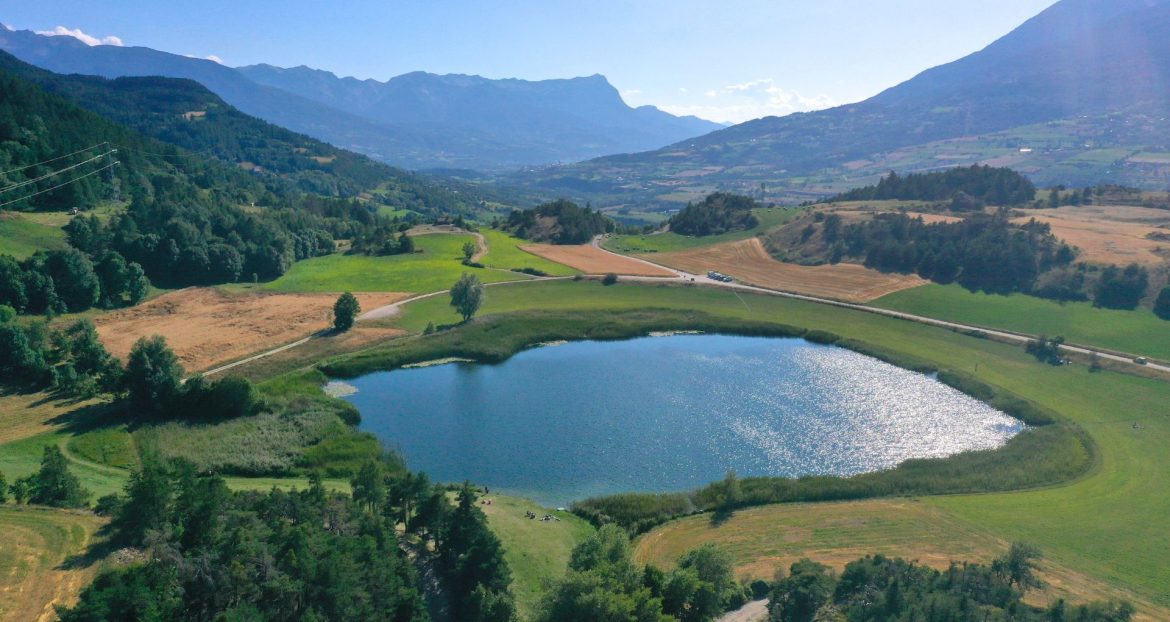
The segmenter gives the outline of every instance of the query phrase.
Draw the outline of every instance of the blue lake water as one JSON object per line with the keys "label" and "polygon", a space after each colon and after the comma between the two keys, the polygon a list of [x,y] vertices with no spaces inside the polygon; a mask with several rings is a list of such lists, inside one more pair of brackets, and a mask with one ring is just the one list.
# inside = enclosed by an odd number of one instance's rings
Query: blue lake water
{"label": "blue lake water", "polygon": [[845,349],[798,340],[706,335],[679,335],[614,342],[580,342],[529,349],[498,365],[458,363],[372,374],[350,382],[358,391],[346,397],[362,411],[362,427],[403,453],[411,469],[426,472],[433,480],[457,482],[465,479],[552,505],[614,492],[689,490],[722,478],[729,468],[741,476],[826,474],[847,475],[890,468],[909,458],[942,457],[969,450],[997,448],[1025,427],[1022,423],[933,379]]}

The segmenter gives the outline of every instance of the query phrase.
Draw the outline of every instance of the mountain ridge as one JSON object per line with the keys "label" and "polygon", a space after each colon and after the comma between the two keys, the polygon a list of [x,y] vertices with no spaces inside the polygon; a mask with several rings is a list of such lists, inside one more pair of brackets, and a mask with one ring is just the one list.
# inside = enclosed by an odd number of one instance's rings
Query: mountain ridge
{"label": "mountain ridge", "polygon": [[[715,186],[754,191],[764,184],[783,190],[774,196],[783,200],[800,200],[831,194],[847,186],[871,183],[890,170],[911,171],[986,162],[1019,166],[1040,183],[1078,185],[1117,182],[1163,187],[1162,175],[1147,164],[1117,167],[1106,151],[1118,150],[1129,153],[1170,150],[1170,128],[1160,121],[1170,114],[1170,52],[1160,43],[1170,38],[1170,3],[1166,0],[1063,0],[981,50],[956,61],[927,70],[864,101],[822,111],[758,119],[648,152],[608,157],[515,177],[520,181],[609,205],[651,200],[663,207],[698,198]],[[582,194],[580,181],[597,182],[602,170],[622,179],[600,193]],[[1101,161],[1088,165],[1074,160],[1086,154]]]}
{"label": "mountain ridge", "polygon": [[[156,76],[194,79],[246,114],[397,166],[414,169],[453,168],[504,171],[530,165],[583,160],[605,154],[650,149],[722,126],[694,118],[676,117],[659,110],[625,106],[618,92],[601,76],[543,82],[462,77],[440,77],[417,71],[383,83],[341,77],[322,70],[295,68],[279,75],[268,66],[234,69],[209,60],[197,59],[143,47],[90,46],[71,37],[48,37],[28,31],[1,31],[0,48],[31,64],[61,74],[80,73],[108,78]],[[596,103],[603,100],[608,112],[600,117],[573,108],[575,100]],[[258,82],[263,75],[280,86]]]}

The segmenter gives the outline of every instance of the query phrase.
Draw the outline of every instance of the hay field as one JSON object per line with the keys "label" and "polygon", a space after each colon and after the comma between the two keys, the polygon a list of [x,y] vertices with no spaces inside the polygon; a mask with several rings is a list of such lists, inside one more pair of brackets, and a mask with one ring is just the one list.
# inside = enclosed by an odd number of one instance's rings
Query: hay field
{"label": "hay field", "polygon": [[[101,339],[111,353],[124,359],[138,338],[157,334],[165,337],[187,371],[197,371],[308,336],[330,326],[336,294],[298,294],[264,293],[232,294],[213,288],[190,288],[166,294],[136,307],[121,310],[98,317],[95,321]],[[368,310],[404,299],[407,294],[393,293],[356,293],[362,308]]]}
{"label": "hay field", "polygon": [[844,264],[817,266],[803,266],[778,262],[770,256],[757,238],[672,253],[661,253],[646,257],[658,263],[696,274],[705,274],[711,270],[725,273],[744,283],[777,290],[852,302],[868,302],[891,293],[923,285],[927,282],[916,276],[883,273],[853,264]]}
{"label": "hay field", "polygon": [[97,569],[97,563],[65,564],[70,558],[83,553],[105,520],[87,512],[77,512],[25,506],[2,506],[0,510],[0,524],[5,534],[0,548],[0,566],[6,570],[0,574],[0,620],[45,622],[57,619],[54,604],[71,605],[75,603],[80,592],[92,579]]}
{"label": "hay field", "polygon": [[[662,568],[672,568],[683,553],[702,544],[714,543],[732,553],[735,572],[742,578],[771,579],[777,571],[806,556],[841,571],[845,564],[871,553],[902,557],[942,571],[953,561],[987,563],[1007,550],[1010,543],[932,506],[909,498],[837,503],[772,505],[739,511],[725,522],[713,527],[709,516],[700,515],[673,521],[642,536],[635,543],[635,559],[641,563],[652,563]],[[1028,601],[1042,606],[1059,597],[1074,602],[1124,597],[1138,604],[1144,615],[1137,619],[1154,620],[1169,612],[1126,590],[1108,585],[1049,560],[1043,560],[1040,574],[1047,587],[1029,596]]]}
{"label": "hay field", "polygon": [[[1053,210],[1020,210],[1023,215],[1012,222],[1022,223],[1032,218],[1050,225],[1055,235],[1081,250],[1080,260],[1100,264],[1128,264],[1134,262],[1148,266],[1163,265],[1170,254],[1170,211],[1130,206],[1067,206]],[[1166,237],[1162,240],[1154,239],[1150,235]]]}
{"label": "hay field", "polygon": [[533,244],[519,247],[524,251],[560,264],[566,265],[587,274],[601,274],[614,273],[620,275],[658,277],[668,278],[677,276],[673,272],[635,260],[615,255],[601,250],[589,244],[572,246],[541,244]]}

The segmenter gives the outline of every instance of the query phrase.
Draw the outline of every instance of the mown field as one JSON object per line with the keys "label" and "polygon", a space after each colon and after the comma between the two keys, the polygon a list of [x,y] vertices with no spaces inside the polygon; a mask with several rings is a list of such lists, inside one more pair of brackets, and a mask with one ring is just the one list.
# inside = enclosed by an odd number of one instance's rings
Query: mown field
{"label": "mown field", "polygon": [[[529,620],[546,583],[564,576],[572,549],[594,531],[592,525],[571,514],[542,507],[524,499],[491,494],[484,497],[492,499],[492,505],[480,505],[487,516],[490,528],[500,539],[505,549],[505,557],[513,576],[512,590],[521,620]],[[545,522],[541,520],[547,514],[555,515],[559,520]],[[526,519],[525,511],[536,513],[537,519]]]}
{"label": "mown field", "polygon": [[0,255],[11,255],[18,259],[25,259],[39,250],[51,250],[64,249],[67,245],[64,232],[61,228],[40,223],[24,214],[8,212],[0,212]]}
{"label": "mown field", "polygon": [[32,507],[0,506],[0,527],[3,531],[3,539],[0,545],[0,613],[0,620],[42,622],[56,619],[53,604],[71,605],[82,587],[90,581],[98,568],[98,564],[82,562],[68,565],[70,559],[84,550],[92,541],[105,520],[91,514]]}
{"label": "mown field", "polygon": [[[1003,540],[1021,538],[1039,545],[1053,562],[1134,592],[1164,607],[1170,604],[1170,539],[1159,517],[1170,515],[1170,417],[1165,405],[1170,403],[1170,383],[1108,372],[1091,373],[1083,366],[1052,367],[1038,363],[1021,349],[944,330],[848,310],[790,300],[685,287],[618,285],[606,288],[597,283],[557,282],[490,288],[484,314],[536,309],[577,309],[600,312],[621,309],[689,309],[722,316],[771,321],[822,329],[932,362],[941,367],[964,372],[1058,412],[1080,424],[1094,439],[1101,457],[1092,473],[1076,482],[1048,490],[928,499],[934,505]],[[442,300],[426,300],[410,305],[398,323],[407,329],[454,319]],[[931,521],[923,521],[919,528],[927,531]]]}
{"label": "mown field", "polygon": [[482,228],[479,232],[486,240],[489,250],[479,261],[489,268],[508,270],[516,270],[526,268],[532,268],[542,271],[551,276],[571,276],[579,272],[568,266],[548,260],[523,250],[520,247],[531,243],[501,231],[487,228]]}
{"label": "mown field", "polygon": [[334,254],[298,262],[282,277],[265,285],[265,289],[283,292],[402,292],[425,293],[450,288],[463,272],[473,273],[486,283],[530,278],[523,275],[501,270],[470,268],[461,264],[463,244],[476,241],[473,235],[467,234],[428,234],[414,237],[416,248],[422,252],[404,255],[379,257]]}
{"label": "mown field", "polygon": [[1159,319],[1147,309],[1128,311],[1094,308],[1091,303],[1059,303],[1022,294],[998,295],[971,292],[957,285],[931,285],[890,294],[873,302],[873,306],[951,321],[1037,335],[1064,336],[1071,342],[1166,360],[1170,360],[1170,322]]}
{"label": "mown field", "polygon": [[800,215],[804,210],[800,208],[760,208],[753,211],[759,221],[758,226],[750,230],[732,232],[720,235],[703,237],[686,236],[670,232],[647,235],[634,235],[612,236],[604,241],[603,246],[609,250],[625,254],[637,254],[679,251],[746,239],[784,224]]}

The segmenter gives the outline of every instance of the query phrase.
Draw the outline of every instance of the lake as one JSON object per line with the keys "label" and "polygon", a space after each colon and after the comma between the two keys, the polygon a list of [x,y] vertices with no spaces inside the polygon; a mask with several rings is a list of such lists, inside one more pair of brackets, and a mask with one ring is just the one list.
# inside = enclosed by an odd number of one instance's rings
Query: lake
{"label": "lake", "polygon": [[1000,447],[1025,427],[1020,421],[930,378],[839,347],[814,344],[803,340],[707,335],[674,335],[613,342],[577,342],[532,348],[498,365],[455,363],[371,374],[349,382],[357,391],[345,397],[361,410],[362,427],[405,455],[408,465],[438,481],[459,482],[467,480],[552,505],[615,492],[660,492],[689,490],[722,478],[729,468],[744,476],[848,475],[890,468],[909,458],[943,457],[966,451]]}

